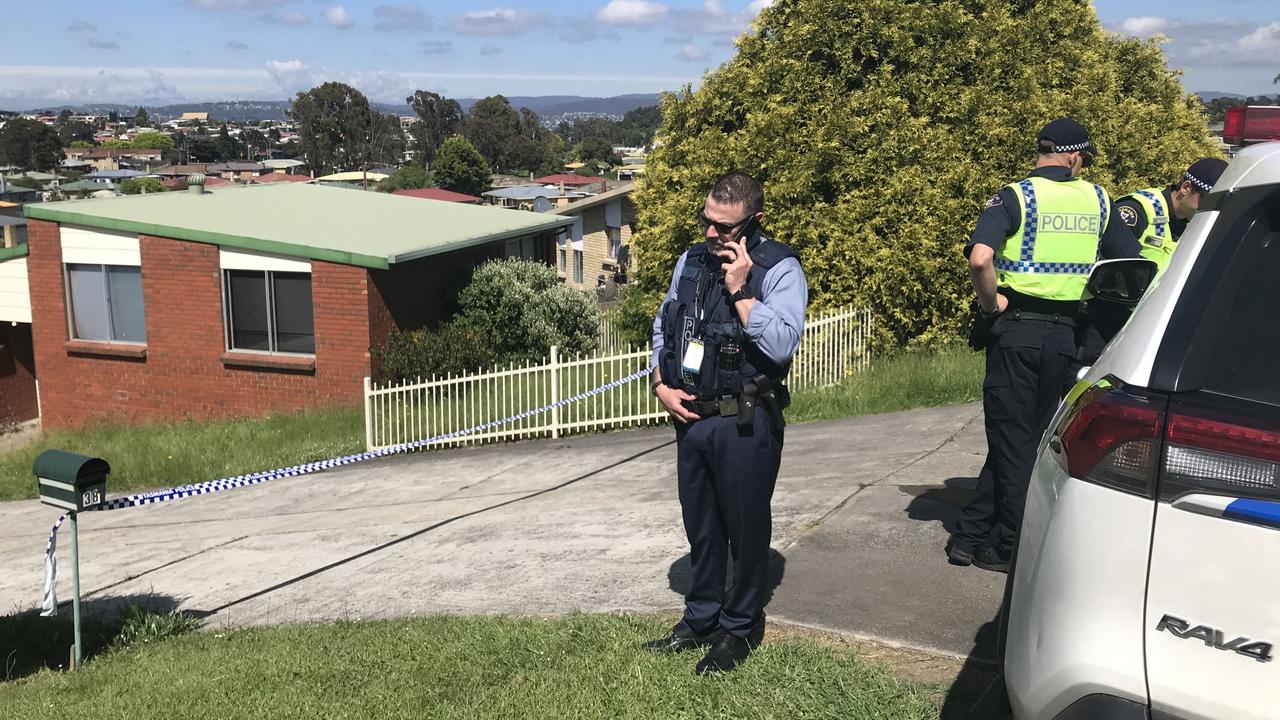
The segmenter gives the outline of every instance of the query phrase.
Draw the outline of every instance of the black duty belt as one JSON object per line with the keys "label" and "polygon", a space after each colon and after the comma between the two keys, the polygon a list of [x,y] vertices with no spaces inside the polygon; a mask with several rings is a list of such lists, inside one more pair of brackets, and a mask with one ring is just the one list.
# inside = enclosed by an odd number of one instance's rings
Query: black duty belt
{"label": "black duty belt", "polygon": [[1032,320],[1048,322],[1064,325],[1070,327],[1076,327],[1076,321],[1074,317],[1068,315],[1031,312],[1018,309],[1010,309],[1007,314],[1011,319],[1018,320]]}
{"label": "black duty belt", "polygon": [[736,416],[738,412],[738,396],[727,395],[719,398],[700,400],[692,400],[682,401],[682,405],[688,410],[702,417],[729,416]]}

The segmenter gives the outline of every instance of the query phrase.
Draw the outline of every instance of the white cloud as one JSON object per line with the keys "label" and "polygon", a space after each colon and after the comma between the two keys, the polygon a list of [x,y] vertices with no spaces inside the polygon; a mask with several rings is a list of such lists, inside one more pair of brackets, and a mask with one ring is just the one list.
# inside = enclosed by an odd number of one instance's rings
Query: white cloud
{"label": "white cloud", "polygon": [[703,9],[677,10],[677,24],[683,28],[697,28],[699,32],[715,34],[740,34],[750,29],[752,22],[762,9],[772,4],[772,0],[756,0],[739,12],[730,12],[726,9],[722,0],[704,0]]}
{"label": "white cloud", "polygon": [[666,18],[671,10],[665,5],[647,0],[611,0],[608,4],[594,13],[595,19],[608,24],[630,26],[652,25]]}
{"label": "white cloud", "polygon": [[332,27],[339,29],[349,29],[355,24],[346,9],[339,5],[335,5],[325,9],[324,16],[326,23]]}
{"label": "white cloud", "polygon": [[542,22],[544,18],[537,14],[521,12],[511,8],[494,8],[485,10],[467,12],[454,19],[454,28],[460,33],[479,36],[507,36],[521,34],[534,25]]}
{"label": "white cloud", "polygon": [[426,41],[421,44],[421,51],[425,54],[429,55],[446,54],[452,50],[452,43],[448,41]]}
{"label": "white cloud", "polygon": [[678,53],[675,55],[676,59],[688,61],[700,61],[705,60],[708,56],[707,52],[698,46],[692,44],[688,44],[681,47]]}
{"label": "white cloud", "polygon": [[403,5],[381,5],[374,8],[373,14],[379,21],[374,26],[374,30],[380,32],[406,32],[429,31],[433,27],[432,19],[417,4],[405,4]]}
{"label": "white cloud", "polygon": [[620,36],[611,30],[606,29],[599,23],[588,17],[567,17],[561,19],[561,27],[558,40],[565,43],[574,44],[586,43],[601,39],[620,40]]}
{"label": "white cloud", "polygon": [[279,13],[271,12],[265,13],[260,16],[261,20],[269,24],[293,26],[303,26],[310,23],[310,17],[303,13],[298,11],[284,11]]}
{"label": "white cloud", "polygon": [[484,43],[481,47],[479,52],[481,56],[489,56],[501,54],[505,50],[500,46]]}
{"label": "white cloud", "polygon": [[1139,16],[1124,19],[1115,25],[1116,30],[1123,34],[1139,37],[1146,37],[1156,33],[1165,33],[1174,27],[1177,23],[1167,18],[1152,16]]}
{"label": "white cloud", "polygon": [[228,41],[225,47],[229,49],[242,51],[249,50],[250,46],[245,43],[237,41]]}
{"label": "white cloud", "polygon": [[1237,43],[1239,50],[1265,61],[1273,61],[1280,53],[1280,20],[1257,29],[1241,38]]}
{"label": "white cloud", "polygon": [[95,49],[104,50],[118,50],[121,46],[119,44],[113,41],[106,41],[95,38],[91,38],[88,42],[88,46]]}
{"label": "white cloud", "polygon": [[67,30],[71,32],[95,32],[98,30],[97,26],[86,21],[77,19],[71,22],[68,27]]}

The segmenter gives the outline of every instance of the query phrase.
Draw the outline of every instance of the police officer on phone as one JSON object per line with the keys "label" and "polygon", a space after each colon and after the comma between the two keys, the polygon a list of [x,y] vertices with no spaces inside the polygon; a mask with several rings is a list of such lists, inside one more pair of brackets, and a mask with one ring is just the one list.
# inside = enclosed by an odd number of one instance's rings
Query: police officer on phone
{"label": "police officer on phone", "polygon": [[[716,179],[699,213],[704,240],[681,255],[653,327],[654,392],[675,421],[677,442],[677,483],[684,524],[690,546],[691,578],[683,618],[666,637],[644,644],[651,651],[672,652],[701,647],[709,648],[696,667],[698,674],[731,670],[742,663],[763,638],[771,523],[770,503],[781,459],[785,408],[790,400],[783,381],[801,337],[808,296],[806,279],[795,251],[762,235],[760,227],[764,203],[763,187],[751,176],[735,172]],[[729,554],[734,559],[732,588],[726,593],[725,578]]]}
{"label": "police officer on phone", "polygon": [[982,397],[989,457],[979,477],[978,493],[964,508],[946,550],[950,563],[1008,573],[1022,519],[1023,507],[1038,444],[1062,396],[1078,347],[1077,330],[1082,321],[1082,302],[1089,273],[1097,258],[1137,257],[1141,248],[1117,216],[1116,207],[1103,188],[1077,177],[1092,161],[1097,152],[1084,127],[1071,118],[1059,118],[1045,125],[1037,135],[1036,167],[1026,179],[1009,184],[987,202],[965,251],[976,298],[976,319],[970,343],[987,354]]}

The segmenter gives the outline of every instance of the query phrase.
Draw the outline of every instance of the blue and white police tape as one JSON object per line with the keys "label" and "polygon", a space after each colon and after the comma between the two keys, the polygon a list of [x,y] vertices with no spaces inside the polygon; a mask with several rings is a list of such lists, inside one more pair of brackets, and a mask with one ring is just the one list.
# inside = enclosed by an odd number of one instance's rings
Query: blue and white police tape
{"label": "blue and white police tape", "polygon": [[[159,503],[259,484],[279,478],[298,476],[408,451],[434,443],[453,439],[528,418],[608,391],[649,375],[654,368],[649,367],[603,385],[543,406],[489,422],[429,438],[327,460],[317,461],[288,467],[136,494],[109,500],[91,509],[95,511],[113,510]],[[41,615],[54,616],[57,610],[56,586],[57,582],[56,545],[57,533],[67,516],[63,514],[53,525],[46,548],[45,559],[45,582]]]}

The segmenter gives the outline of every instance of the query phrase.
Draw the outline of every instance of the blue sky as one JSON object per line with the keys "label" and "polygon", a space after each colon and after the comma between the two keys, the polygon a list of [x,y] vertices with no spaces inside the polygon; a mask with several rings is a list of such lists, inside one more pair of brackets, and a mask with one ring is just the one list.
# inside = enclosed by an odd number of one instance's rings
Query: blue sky
{"label": "blue sky", "polygon": [[[603,96],[677,89],[732,56],[734,38],[769,0],[483,0],[477,2],[321,0],[66,0],[57,3],[26,0],[5,4],[6,54],[0,65],[0,108],[21,109],[71,102],[171,103],[216,99],[282,99],[328,79],[352,83],[374,99],[395,102],[419,87],[455,97],[570,94]],[[1220,0],[1215,3],[1168,0],[1135,13],[1133,2],[1095,0],[1100,19],[1112,31],[1142,36],[1159,33],[1170,39],[1165,47],[1173,67],[1184,69],[1187,89],[1249,93],[1280,92],[1271,81],[1280,71],[1280,3],[1273,0]]]}

